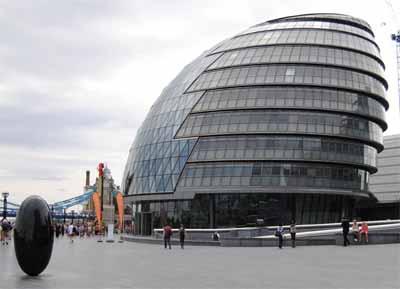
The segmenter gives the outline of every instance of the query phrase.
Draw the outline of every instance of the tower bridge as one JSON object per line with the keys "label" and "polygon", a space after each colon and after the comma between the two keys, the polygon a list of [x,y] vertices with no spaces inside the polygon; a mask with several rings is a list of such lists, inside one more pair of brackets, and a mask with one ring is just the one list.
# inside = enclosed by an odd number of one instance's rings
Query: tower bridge
{"label": "tower bridge", "polygon": [[[115,206],[117,210],[117,215],[118,227],[122,230],[123,220],[123,198],[118,186],[115,185],[110,170],[101,163],[99,166],[99,175],[94,185],[90,185],[90,172],[86,171],[86,182],[83,193],[74,197],[48,204],[54,219],[84,219],[90,217],[92,217],[99,223],[103,222],[106,217],[108,222],[114,222]],[[21,204],[6,200],[6,206],[4,206],[4,201],[0,199],[0,216],[11,217],[16,217]],[[66,212],[66,210],[77,205],[83,205],[87,209],[80,212]],[[4,214],[4,209],[6,210],[6,214]],[[105,206],[105,214],[103,211]],[[102,165],[101,170],[100,165]]]}

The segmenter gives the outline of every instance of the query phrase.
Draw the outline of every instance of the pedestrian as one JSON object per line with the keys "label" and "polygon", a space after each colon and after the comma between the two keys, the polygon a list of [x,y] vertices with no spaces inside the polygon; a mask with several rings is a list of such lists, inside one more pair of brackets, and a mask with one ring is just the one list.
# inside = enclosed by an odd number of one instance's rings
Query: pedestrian
{"label": "pedestrian", "polygon": [[360,237],[359,236],[359,230],[358,225],[356,219],[354,219],[352,225],[352,229],[353,237],[355,242],[358,242]]}
{"label": "pedestrian", "polygon": [[220,239],[220,235],[216,230],[212,235],[212,240],[215,241],[219,241]]}
{"label": "pedestrian", "polygon": [[362,237],[364,234],[365,238],[365,242],[368,243],[368,225],[366,221],[363,221],[361,226],[360,235],[360,242],[362,241]]}
{"label": "pedestrian", "polygon": [[283,243],[283,235],[284,229],[282,224],[280,223],[276,230],[275,235],[277,238],[278,236],[278,245],[279,249],[282,249]]}
{"label": "pedestrian", "polygon": [[90,223],[88,226],[87,232],[87,236],[90,237],[91,237],[92,231],[92,226]]}
{"label": "pedestrian", "polygon": [[1,231],[0,229],[1,235],[1,241],[2,245],[5,245],[6,243],[6,235],[7,237],[6,230],[6,220],[3,219],[0,225]]}
{"label": "pedestrian", "polygon": [[79,227],[74,225],[73,226],[73,236],[79,236]]}
{"label": "pedestrian", "polygon": [[55,231],[56,237],[58,240],[60,233],[60,225],[58,224],[56,224]]}
{"label": "pedestrian", "polygon": [[79,228],[79,236],[80,238],[84,238],[85,231],[84,226],[82,223]]}
{"label": "pedestrian", "polygon": [[12,228],[10,223],[5,219],[4,218],[1,225],[2,229],[2,244],[4,245],[8,245],[8,236],[9,230],[10,232]]}
{"label": "pedestrian", "polygon": [[66,231],[65,224],[61,224],[63,225],[60,225],[61,236],[64,237],[65,231]]}
{"label": "pedestrian", "polygon": [[185,229],[183,224],[180,225],[179,233],[179,237],[180,241],[181,249],[184,249],[185,236],[186,234]]}
{"label": "pedestrian", "polygon": [[295,248],[296,246],[296,224],[295,220],[292,220],[290,227],[290,231],[292,244],[292,248]]}
{"label": "pedestrian", "polygon": [[72,244],[74,240],[73,241],[74,235],[74,225],[71,223],[67,228],[67,234],[69,237]]}
{"label": "pedestrian", "polygon": [[341,227],[342,225],[342,230],[344,245],[345,246],[349,245],[350,243],[347,236],[349,232],[349,227],[350,227],[348,219],[344,217],[342,220]]}
{"label": "pedestrian", "polygon": [[167,244],[170,250],[171,248],[171,244],[172,230],[171,226],[167,223],[168,224],[164,227],[163,234],[165,250],[167,248]]}

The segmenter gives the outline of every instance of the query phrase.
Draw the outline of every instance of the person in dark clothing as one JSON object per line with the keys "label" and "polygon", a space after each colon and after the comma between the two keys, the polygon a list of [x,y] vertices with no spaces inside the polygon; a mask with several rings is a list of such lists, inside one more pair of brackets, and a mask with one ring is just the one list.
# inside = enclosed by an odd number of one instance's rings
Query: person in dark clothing
{"label": "person in dark clothing", "polygon": [[212,235],[212,240],[215,241],[219,241],[220,239],[220,235],[216,230]]}
{"label": "person in dark clothing", "polygon": [[58,224],[56,224],[55,232],[56,236],[56,238],[59,238],[60,232],[60,225]]}
{"label": "person in dark clothing", "polygon": [[296,246],[296,224],[295,220],[292,220],[290,227],[290,231],[292,244],[292,248],[295,248]]}
{"label": "person in dark clothing", "polygon": [[181,224],[179,231],[179,237],[180,241],[181,249],[184,249],[184,245],[185,237],[186,234],[185,229],[183,224]]}
{"label": "person in dark clothing", "polygon": [[170,227],[168,223],[164,228],[163,236],[164,240],[164,245],[166,250],[168,244],[169,248],[170,250],[171,248],[171,242],[172,230],[171,225]]}
{"label": "person in dark clothing", "polygon": [[342,221],[341,225],[342,227],[343,238],[344,242],[344,246],[346,246],[350,244],[350,243],[347,236],[349,232],[349,220],[345,218],[343,218]]}
{"label": "person in dark clothing", "polygon": [[278,241],[278,246],[281,250],[282,249],[283,241],[283,235],[284,229],[282,224],[279,224],[278,228],[276,229],[275,236],[278,237],[279,243]]}
{"label": "person in dark clothing", "polygon": [[1,225],[2,229],[2,233],[1,231],[2,236],[1,237],[3,246],[4,245],[8,245],[8,235],[9,233],[12,229],[12,227],[8,220],[3,218]]}

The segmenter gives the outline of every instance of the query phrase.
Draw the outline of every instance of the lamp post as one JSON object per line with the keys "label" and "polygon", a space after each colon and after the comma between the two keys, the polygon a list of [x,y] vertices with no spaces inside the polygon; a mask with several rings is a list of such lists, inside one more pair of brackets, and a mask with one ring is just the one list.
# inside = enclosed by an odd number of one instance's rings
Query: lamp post
{"label": "lamp post", "polygon": [[74,210],[71,210],[71,224],[73,224],[74,218]]}
{"label": "lamp post", "polygon": [[7,199],[9,195],[9,192],[3,192],[2,195],[4,200],[3,201],[3,220],[7,218]]}

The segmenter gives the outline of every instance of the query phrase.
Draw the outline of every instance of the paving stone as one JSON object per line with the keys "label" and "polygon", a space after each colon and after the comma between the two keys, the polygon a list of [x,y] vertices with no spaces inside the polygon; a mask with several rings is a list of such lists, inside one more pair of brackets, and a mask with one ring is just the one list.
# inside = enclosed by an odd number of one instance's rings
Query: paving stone
{"label": "paving stone", "polygon": [[65,238],[60,240],[55,240],[53,254],[47,269],[37,277],[29,277],[22,272],[18,266],[12,245],[0,247],[0,288],[111,288],[287,288],[400,288],[400,244],[396,244],[342,247],[338,246],[308,246],[295,248],[285,247],[281,250],[275,247],[243,247],[239,248],[223,247],[188,246],[183,250],[176,246],[169,250],[157,245],[128,242],[98,243],[96,239],[84,240],[76,239],[73,245]]}

